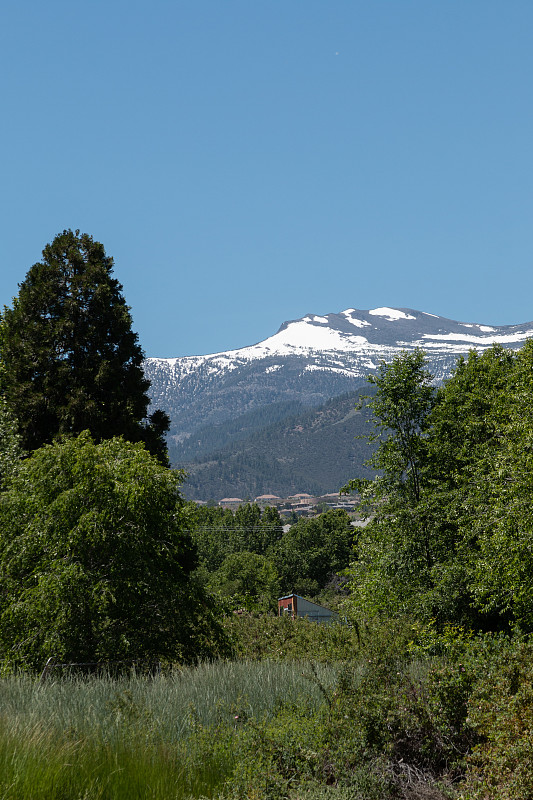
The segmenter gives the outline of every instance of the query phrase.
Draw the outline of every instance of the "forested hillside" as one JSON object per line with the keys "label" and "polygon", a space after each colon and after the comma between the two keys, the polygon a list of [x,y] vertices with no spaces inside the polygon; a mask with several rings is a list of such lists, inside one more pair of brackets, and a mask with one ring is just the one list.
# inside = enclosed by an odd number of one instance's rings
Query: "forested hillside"
{"label": "forested hillside", "polygon": [[222,422],[203,425],[197,429],[189,436],[184,437],[180,442],[173,438],[169,436],[168,449],[172,465],[184,467],[213,453],[221,451],[251,436],[264,428],[269,427],[289,417],[296,416],[309,410],[309,406],[299,401],[285,401],[269,404]]}
{"label": "forested hillside", "polygon": [[[171,460],[177,466],[184,466],[189,476],[183,488],[186,496],[192,499],[217,500],[225,496],[237,496],[247,500],[268,492],[283,497],[300,492],[319,494],[336,491],[352,476],[367,477],[373,474],[364,464],[370,453],[368,442],[362,438],[368,431],[369,413],[355,408],[365,390],[336,398],[317,408],[305,409],[295,404],[280,404],[272,410],[281,414],[294,407],[299,412],[249,434],[255,423],[260,421],[260,415],[255,412],[220,426],[219,440],[232,441],[223,448],[209,453],[207,443],[217,437],[217,428],[210,426],[202,432],[200,438],[185,442],[182,448],[172,447]],[[186,456],[194,453],[195,445],[206,453],[202,458],[187,461]]]}

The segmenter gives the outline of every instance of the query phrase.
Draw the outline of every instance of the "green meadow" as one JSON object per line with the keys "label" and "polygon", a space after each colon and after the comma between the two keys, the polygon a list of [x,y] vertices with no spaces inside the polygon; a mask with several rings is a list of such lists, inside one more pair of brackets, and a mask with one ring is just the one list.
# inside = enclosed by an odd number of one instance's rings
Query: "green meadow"
{"label": "green meadow", "polygon": [[[326,629],[311,622],[248,617],[233,621],[232,626],[241,628],[241,656],[232,661],[217,661],[164,671],[155,677],[130,673],[121,677],[76,675],[53,670],[45,680],[27,675],[5,675],[0,681],[0,798],[7,800],[139,800],[215,798],[223,800],[523,800],[533,795],[533,644],[526,638],[493,635],[473,636],[459,627],[439,635],[408,620],[378,623],[359,632],[341,625]],[[253,643],[262,623],[272,656],[245,654],[245,642]],[[292,656],[298,638],[307,658],[298,661]],[[349,637],[352,645],[351,658],[345,658]],[[326,658],[324,640],[330,641]],[[314,641],[316,658],[310,657]]]}
{"label": "green meadow", "polygon": [[[244,720],[268,720],[283,706],[304,707],[314,714],[319,710],[323,699],[312,669],[305,664],[264,661],[255,663],[237,662],[208,664],[177,670],[152,678],[133,675],[122,678],[59,676],[40,681],[26,676],[4,678],[0,683],[0,785],[2,798],[37,800],[48,798],[167,798],[212,797],[230,776],[238,758],[238,745]],[[336,682],[336,668],[322,665],[317,674],[323,686],[331,687]]]}

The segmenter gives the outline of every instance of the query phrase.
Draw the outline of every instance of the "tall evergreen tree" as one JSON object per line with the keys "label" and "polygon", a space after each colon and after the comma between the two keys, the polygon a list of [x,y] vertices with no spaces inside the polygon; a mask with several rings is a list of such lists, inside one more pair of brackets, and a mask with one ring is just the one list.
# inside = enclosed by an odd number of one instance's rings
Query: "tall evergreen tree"
{"label": "tall evergreen tree", "polygon": [[103,245],[87,234],[65,230],[44,248],[42,261],[31,267],[11,308],[5,308],[0,321],[0,389],[18,420],[24,449],[33,450],[51,441],[59,434],[78,434],[87,428],[97,441],[121,435],[129,441],[141,441],[164,463],[168,462],[163,435],[170,425],[167,415],[159,410],[147,417],[149,383],[142,371],[143,352],[132,329],[132,319],[122,293],[122,285],[112,276],[113,259],[106,255]]}
{"label": "tall evergreen tree", "polygon": [[17,430],[17,424],[16,420],[8,408],[4,398],[0,396],[0,491],[4,490],[4,484],[11,474],[12,475],[23,454],[20,445],[20,437]]}

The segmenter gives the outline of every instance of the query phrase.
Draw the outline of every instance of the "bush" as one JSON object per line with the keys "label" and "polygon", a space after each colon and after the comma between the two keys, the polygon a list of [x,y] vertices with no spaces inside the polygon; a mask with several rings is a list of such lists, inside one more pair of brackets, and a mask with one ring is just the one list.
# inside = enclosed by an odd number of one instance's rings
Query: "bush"
{"label": "bush", "polygon": [[269,659],[277,659],[312,660],[320,662],[344,661],[354,658],[358,650],[358,634],[355,628],[340,623],[320,624],[301,617],[293,619],[287,616],[279,617],[272,615],[259,616],[247,614],[231,614],[223,620],[224,630],[232,645],[234,657],[248,660]]}
{"label": "bush", "polygon": [[496,640],[484,659],[479,658],[479,675],[469,701],[468,716],[469,723],[482,739],[468,760],[468,776],[462,797],[474,800],[524,800],[533,796],[533,642],[529,640],[508,641]]}

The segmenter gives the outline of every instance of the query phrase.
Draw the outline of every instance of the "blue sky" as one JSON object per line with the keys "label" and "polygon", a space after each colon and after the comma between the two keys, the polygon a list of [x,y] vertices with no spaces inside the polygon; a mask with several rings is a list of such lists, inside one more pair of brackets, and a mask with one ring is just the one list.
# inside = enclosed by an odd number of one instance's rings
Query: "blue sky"
{"label": "blue sky", "polygon": [[174,356],[214,352],[251,344],[273,334],[284,320],[354,308],[409,307],[469,322],[508,324],[533,320],[533,47],[533,3],[529,0],[180,0],[4,1],[0,8],[1,114],[0,305],[8,304],[45,244],[64,228],[81,229],[104,243],[131,310],[141,344],[148,356]]}

